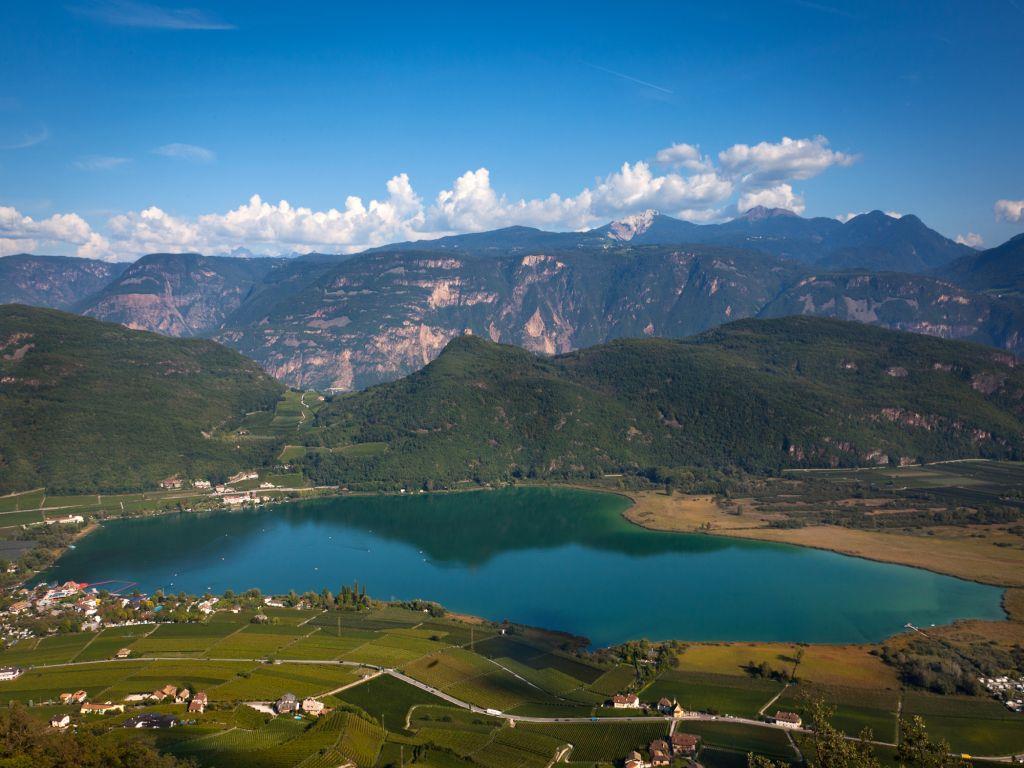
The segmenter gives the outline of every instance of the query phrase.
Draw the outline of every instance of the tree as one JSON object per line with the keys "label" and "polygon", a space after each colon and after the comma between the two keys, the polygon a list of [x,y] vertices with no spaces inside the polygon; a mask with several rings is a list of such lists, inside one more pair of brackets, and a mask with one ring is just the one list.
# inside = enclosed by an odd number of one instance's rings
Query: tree
{"label": "tree", "polygon": [[956,768],[965,764],[962,759],[950,754],[950,746],[943,740],[933,741],[929,738],[924,720],[919,716],[914,715],[910,720],[901,717],[899,722],[900,742],[897,748],[897,760],[901,765],[916,768]]}

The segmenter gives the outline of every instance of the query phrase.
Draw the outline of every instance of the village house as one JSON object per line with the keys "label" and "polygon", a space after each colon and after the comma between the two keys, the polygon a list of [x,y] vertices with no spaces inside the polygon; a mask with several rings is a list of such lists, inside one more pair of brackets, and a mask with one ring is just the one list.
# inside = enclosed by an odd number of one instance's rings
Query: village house
{"label": "village house", "polygon": [[274,709],[277,714],[286,714],[294,712],[298,710],[299,704],[295,695],[291,693],[285,693],[274,703]]}
{"label": "village house", "polygon": [[180,721],[171,715],[165,714],[147,712],[134,715],[126,720],[123,724],[123,728],[134,729],[152,729],[173,728],[180,725]]}
{"label": "village house", "polygon": [[30,602],[27,600],[23,600],[12,603],[8,610],[11,614],[18,614],[26,610],[30,607]]}
{"label": "village house", "polygon": [[183,688],[176,693],[174,697],[175,703],[184,703],[189,700],[191,694],[188,688]]}
{"label": "village house", "polygon": [[61,715],[56,715],[50,719],[50,727],[57,729],[62,729],[67,728],[70,724],[70,717],[66,714]]}
{"label": "village house", "polygon": [[17,667],[8,666],[0,668],[0,681],[8,681],[16,679],[22,675],[23,671],[20,667]]}
{"label": "village house", "polygon": [[644,761],[640,753],[634,750],[628,754],[624,762],[624,768],[647,768],[647,765]]}
{"label": "village house", "polygon": [[193,487],[197,489],[211,489],[211,484],[209,480],[196,479],[192,481]]}
{"label": "village house", "polygon": [[213,613],[215,611],[216,599],[201,600],[196,605],[197,610],[206,615]]}
{"label": "village house", "polygon": [[80,704],[86,701],[87,697],[87,692],[83,690],[80,690],[73,693],[68,692],[64,693],[61,693],[59,697],[61,704],[65,705],[74,704]]}
{"label": "village house", "polygon": [[85,524],[85,518],[81,515],[69,515],[45,520],[46,525],[59,524],[65,525],[78,524]]}
{"label": "village house", "polygon": [[802,727],[802,718],[797,714],[792,712],[779,710],[775,713],[774,720],[775,723],[783,727],[798,729]]}
{"label": "village house", "polygon": [[671,754],[669,744],[663,739],[658,739],[651,742],[649,746],[649,751],[650,759],[649,763],[652,768],[663,768],[670,765],[671,761]]}
{"label": "village house", "polygon": [[112,713],[123,713],[125,709],[124,704],[113,704],[109,701],[104,703],[86,703],[81,706],[80,714],[97,714],[102,715]]}
{"label": "village house", "polygon": [[115,654],[115,658],[120,659],[124,659],[130,657],[132,651],[128,648],[120,648]]}
{"label": "village house", "polygon": [[307,697],[302,701],[301,708],[303,712],[310,715],[319,716],[324,711],[324,704],[320,701],[312,697]]}
{"label": "village house", "polygon": [[670,738],[672,753],[675,757],[683,755],[690,756],[695,754],[701,737],[693,734],[683,733],[673,733]]}
{"label": "village house", "polygon": [[179,489],[183,486],[182,480],[177,476],[172,476],[160,481],[160,487],[166,490]]}
{"label": "village house", "polygon": [[245,493],[237,493],[235,494],[230,494],[222,496],[222,502],[230,506],[236,506],[241,505],[249,501],[250,499],[249,495]]}
{"label": "village house", "polygon": [[616,694],[611,698],[612,707],[617,709],[630,708],[639,708],[640,705],[639,698],[636,694],[630,693],[626,694]]}
{"label": "village house", "polygon": [[188,712],[191,713],[203,714],[208,704],[208,695],[204,692],[197,692],[189,704],[188,708]]}
{"label": "village house", "polygon": [[254,471],[242,471],[230,477],[227,482],[231,484],[248,480],[258,479],[258,472]]}

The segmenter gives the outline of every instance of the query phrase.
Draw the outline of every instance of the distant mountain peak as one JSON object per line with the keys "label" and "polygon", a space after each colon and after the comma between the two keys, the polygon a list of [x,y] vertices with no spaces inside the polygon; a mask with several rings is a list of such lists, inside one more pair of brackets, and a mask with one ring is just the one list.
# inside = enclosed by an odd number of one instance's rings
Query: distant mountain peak
{"label": "distant mountain peak", "polygon": [[607,236],[611,239],[622,242],[627,242],[640,235],[644,234],[651,226],[659,214],[657,210],[649,209],[639,213],[635,214],[610,222],[608,229]]}
{"label": "distant mountain peak", "polygon": [[798,217],[798,214],[788,209],[780,208],[771,208],[761,205],[757,205],[745,211],[739,218],[749,221],[758,221],[775,217]]}

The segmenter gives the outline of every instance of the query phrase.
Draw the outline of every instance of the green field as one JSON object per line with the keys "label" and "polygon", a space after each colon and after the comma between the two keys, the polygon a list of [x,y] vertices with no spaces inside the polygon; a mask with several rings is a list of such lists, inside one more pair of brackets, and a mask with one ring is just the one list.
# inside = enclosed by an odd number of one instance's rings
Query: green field
{"label": "green field", "polygon": [[760,708],[782,689],[782,684],[764,680],[734,676],[677,671],[673,670],[665,673],[641,691],[641,700],[656,701],[663,697],[677,700],[683,709],[747,717],[756,717]]}
{"label": "green field", "polygon": [[991,699],[975,697],[939,696],[908,691],[904,696],[904,717],[919,715],[923,717],[931,737],[946,739],[954,750],[970,754],[997,755],[1024,752],[1024,716],[1011,712],[999,703]]}
{"label": "green field", "polygon": [[366,683],[349,689],[338,695],[340,699],[362,709],[381,722],[388,730],[403,731],[410,709],[417,706],[444,704],[443,700],[390,676],[379,676]]}

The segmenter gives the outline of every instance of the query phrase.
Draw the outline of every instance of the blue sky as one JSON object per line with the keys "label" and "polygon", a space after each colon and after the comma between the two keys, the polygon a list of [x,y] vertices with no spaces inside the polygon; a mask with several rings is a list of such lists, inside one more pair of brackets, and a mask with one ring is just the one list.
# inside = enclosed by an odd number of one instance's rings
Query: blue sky
{"label": "blue sky", "polygon": [[[521,223],[567,230],[650,207],[702,221],[724,218],[755,202],[785,205],[812,215],[834,216],[874,209],[916,214],[949,237],[974,233],[992,246],[1023,229],[1024,155],[1023,142],[1024,0],[915,3],[884,2],[666,3],[391,3],[385,4],[90,0],[50,2],[5,2],[0,52],[0,253],[25,249],[127,259],[148,249],[224,251],[241,244],[263,252],[320,249],[348,250],[390,240]],[[675,144],[689,147],[661,157],[658,153]]]}

